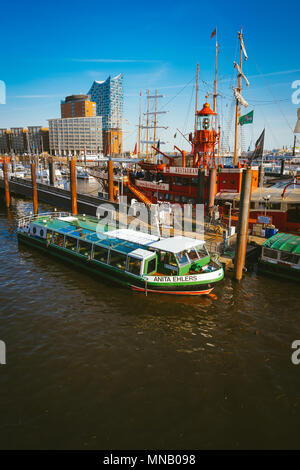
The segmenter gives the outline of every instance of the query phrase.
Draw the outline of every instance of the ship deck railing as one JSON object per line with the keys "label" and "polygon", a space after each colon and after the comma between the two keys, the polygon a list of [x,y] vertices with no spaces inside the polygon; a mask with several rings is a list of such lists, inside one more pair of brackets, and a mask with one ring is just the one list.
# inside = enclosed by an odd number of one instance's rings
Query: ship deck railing
{"label": "ship deck railing", "polygon": [[22,227],[35,220],[44,217],[51,218],[70,217],[73,215],[69,212],[55,211],[54,212],[50,212],[35,214],[30,214],[19,219],[18,222],[18,227]]}

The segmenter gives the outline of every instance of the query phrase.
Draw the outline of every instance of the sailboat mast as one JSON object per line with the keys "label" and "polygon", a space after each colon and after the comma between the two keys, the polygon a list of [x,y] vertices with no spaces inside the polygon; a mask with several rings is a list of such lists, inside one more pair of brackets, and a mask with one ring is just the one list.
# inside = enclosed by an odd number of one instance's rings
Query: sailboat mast
{"label": "sailboat mast", "polygon": [[197,72],[196,87],[196,91],[195,108],[195,133],[196,131],[197,115],[197,107],[198,93],[199,77],[199,62],[197,65]]}
{"label": "sailboat mast", "polygon": [[217,65],[218,53],[218,49],[217,34],[216,37],[216,47],[215,64],[215,74],[214,87],[213,104],[213,111],[216,112],[217,93]]}
{"label": "sailboat mast", "polygon": [[146,160],[148,160],[148,148],[149,132],[149,88],[147,91],[147,124],[146,139],[147,143],[146,146]]}
{"label": "sailboat mast", "polygon": [[[235,134],[234,155],[234,166],[237,166],[238,160],[237,150],[238,136],[238,124],[240,109],[239,101],[237,97],[236,100],[235,121]],[[243,36],[242,33],[242,29],[241,27],[241,32],[238,33],[238,37],[240,41],[240,63],[239,61],[240,70],[238,74],[237,83],[237,92],[241,94],[242,86],[242,56],[243,52],[242,45],[242,40]]]}
{"label": "sailboat mast", "polygon": [[138,156],[140,159],[141,153],[141,90],[140,92],[139,109],[139,131],[138,148]]}

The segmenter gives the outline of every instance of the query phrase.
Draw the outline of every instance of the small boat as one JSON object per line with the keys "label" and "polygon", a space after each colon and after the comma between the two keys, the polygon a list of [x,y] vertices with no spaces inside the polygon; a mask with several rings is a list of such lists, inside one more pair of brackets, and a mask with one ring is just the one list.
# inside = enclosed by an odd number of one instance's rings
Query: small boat
{"label": "small boat", "polygon": [[83,179],[88,180],[92,178],[93,177],[89,174],[88,170],[80,167],[77,167],[76,170],[77,170],[76,174],[78,179]]}
{"label": "small boat", "polygon": [[110,227],[101,223],[98,218],[82,215],[74,216],[70,214],[56,212],[26,217],[19,220],[17,234],[19,241],[70,262],[77,266],[85,268],[94,275],[98,275],[136,291],[147,293],[157,293],[191,295],[209,294],[217,283],[223,279],[224,272],[222,267],[214,256],[210,256],[203,241],[197,239],[180,236],[164,238],[142,232],[129,229]]}
{"label": "small boat", "polygon": [[283,233],[277,233],[277,234],[266,240],[262,247],[262,251],[258,266],[260,272],[282,277],[300,282],[300,236]]}

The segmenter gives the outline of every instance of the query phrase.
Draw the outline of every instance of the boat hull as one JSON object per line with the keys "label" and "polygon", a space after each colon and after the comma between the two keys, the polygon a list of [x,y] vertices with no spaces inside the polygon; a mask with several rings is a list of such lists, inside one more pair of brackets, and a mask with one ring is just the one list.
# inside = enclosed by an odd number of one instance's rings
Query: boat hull
{"label": "boat hull", "polygon": [[260,260],[258,264],[258,271],[261,273],[278,277],[294,281],[299,283],[300,281],[300,270],[291,268],[282,264],[269,263],[265,261],[261,260]]}
{"label": "boat hull", "polygon": [[49,244],[44,240],[32,237],[24,233],[17,232],[19,242],[23,243],[28,246],[39,249],[45,253],[50,254],[77,267],[84,268],[92,274],[117,283],[136,292],[179,295],[207,295],[212,291],[216,283],[222,280],[223,274],[216,279],[210,279],[209,281],[203,280],[203,282],[182,282],[178,283],[166,282],[150,282],[146,279],[132,275],[127,272],[122,272],[116,268],[87,258],[55,245]]}

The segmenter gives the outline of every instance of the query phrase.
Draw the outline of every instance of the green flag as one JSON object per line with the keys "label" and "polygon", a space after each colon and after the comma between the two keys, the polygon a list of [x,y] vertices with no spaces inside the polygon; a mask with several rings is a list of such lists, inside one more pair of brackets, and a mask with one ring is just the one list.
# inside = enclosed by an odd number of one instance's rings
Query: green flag
{"label": "green flag", "polygon": [[239,123],[241,126],[245,124],[252,123],[253,121],[253,115],[254,111],[251,111],[251,112],[245,115],[239,117]]}

